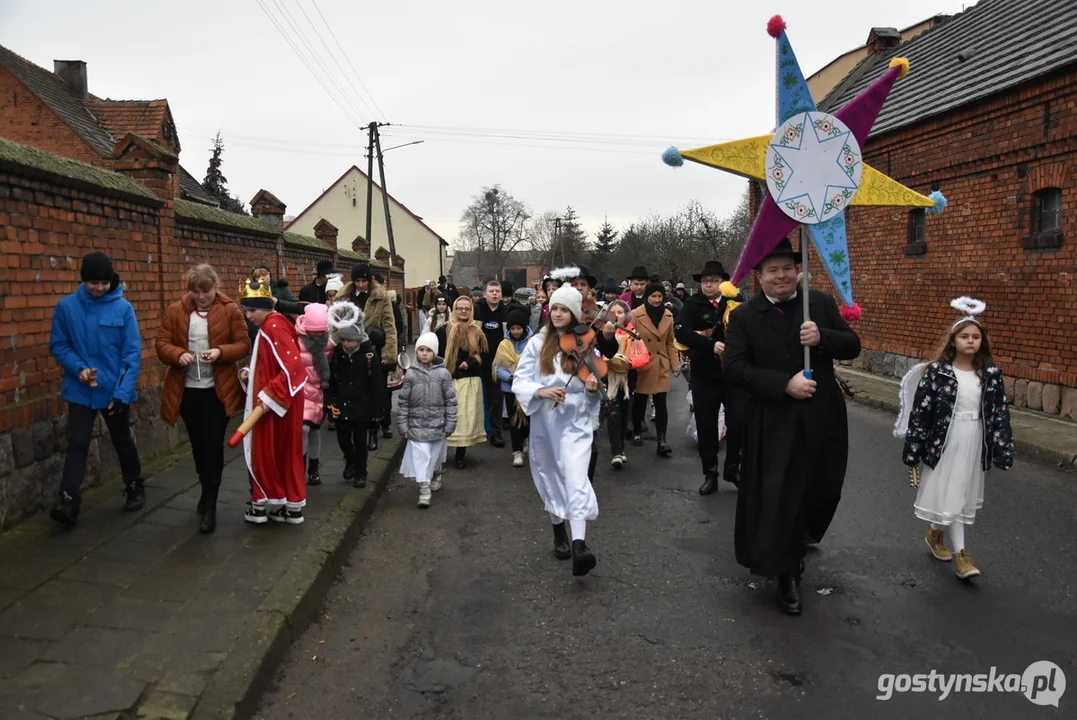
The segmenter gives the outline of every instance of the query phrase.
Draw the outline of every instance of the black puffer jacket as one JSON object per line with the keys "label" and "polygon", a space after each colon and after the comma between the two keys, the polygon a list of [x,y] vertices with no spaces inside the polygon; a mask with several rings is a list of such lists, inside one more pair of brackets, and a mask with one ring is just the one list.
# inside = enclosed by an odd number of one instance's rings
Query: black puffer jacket
{"label": "black puffer jacket", "polygon": [[350,354],[340,345],[335,348],[330,359],[330,380],[325,399],[326,405],[335,407],[341,414],[335,420],[347,423],[367,423],[381,420],[388,401],[388,392],[384,370],[373,345],[368,341],[361,344],[355,352]]}
{"label": "black puffer jacket", "polygon": [[[917,388],[906,434],[903,455],[903,463],[913,467],[921,462],[934,469],[941,457],[957,401],[958,381],[950,363],[939,361],[928,366]],[[1003,384],[1003,374],[997,366],[989,365],[982,370],[981,419],[983,439],[980,456],[982,469],[986,472],[993,466],[1003,469],[1012,468],[1014,458],[1014,449],[1008,404]]]}

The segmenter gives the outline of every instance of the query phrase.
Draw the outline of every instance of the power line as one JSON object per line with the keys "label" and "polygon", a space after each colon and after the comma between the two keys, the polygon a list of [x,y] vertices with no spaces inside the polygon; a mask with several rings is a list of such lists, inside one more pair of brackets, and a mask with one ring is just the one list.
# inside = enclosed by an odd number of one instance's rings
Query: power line
{"label": "power line", "polygon": [[315,71],[307,60],[292,41],[273,15],[263,3],[263,0],[255,0],[260,8],[311,74],[330,98],[345,115],[347,119],[358,127],[362,127],[362,123],[358,120],[341,104]]}
{"label": "power line", "polygon": [[337,81],[331,72],[322,60],[320,55],[309,40],[282,0],[271,0],[281,12],[285,20],[292,29],[296,36],[306,49],[314,61],[321,69],[326,79],[330,82],[353,111],[360,118],[363,114],[351,99],[349,95]]}
{"label": "power line", "polygon": [[[300,0],[296,0],[296,4],[306,19],[308,23],[337,67],[340,71],[341,75],[348,83],[358,99],[362,102],[370,115],[376,117],[381,114],[380,108],[376,114],[367,102],[363,95],[352,81],[348,74],[341,65],[336,56],[328,45],[304,8]],[[371,102],[373,102],[373,97],[371,96]]]}
{"label": "power line", "polygon": [[318,13],[322,20],[355,76],[363,90],[367,93],[376,110],[378,115],[385,121],[386,116],[377,103],[373,96],[363,82],[346,52],[337,38],[332,28],[327,22],[318,5],[316,0],[311,0],[312,4]]}

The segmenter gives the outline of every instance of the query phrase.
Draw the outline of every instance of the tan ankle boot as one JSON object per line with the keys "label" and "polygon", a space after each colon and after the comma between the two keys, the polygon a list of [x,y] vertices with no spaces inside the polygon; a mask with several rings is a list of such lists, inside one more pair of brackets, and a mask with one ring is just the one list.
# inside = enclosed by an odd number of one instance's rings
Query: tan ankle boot
{"label": "tan ankle boot", "polygon": [[963,580],[972,578],[981,574],[979,570],[974,565],[971,557],[966,548],[953,555],[955,564],[955,573],[957,577]]}
{"label": "tan ankle boot", "polygon": [[953,560],[953,555],[949,549],[945,546],[945,535],[943,531],[939,531],[929,528],[925,541],[934,557],[938,560],[946,562]]}

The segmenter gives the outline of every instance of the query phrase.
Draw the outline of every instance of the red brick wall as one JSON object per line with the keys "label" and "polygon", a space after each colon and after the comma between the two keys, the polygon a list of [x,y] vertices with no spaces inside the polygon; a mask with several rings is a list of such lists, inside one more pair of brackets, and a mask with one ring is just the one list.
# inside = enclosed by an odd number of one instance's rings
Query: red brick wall
{"label": "red brick wall", "polygon": [[[1077,320],[1077,137],[1077,71],[1071,70],[1004,93],[956,112],[868,141],[864,160],[882,172],[926,195],[937,182],[950,203],[944,215],[927,217],[927,254],[908,258],[903,250],[908,240],[909,211],[901,208],[850,208],[848,216],[850,250],[855,296],[865,313],[856,326],[867,349],[914,357],[932,348],[957,317],[948,302],[961,294],[979,298],[989,305],[983,319],[989,330],[995,358],[1010,376],[1077,387],[1077,349],[1073,342]],[[1063,246],[1052,250],[1025,250],[1021,238],[1030,232],[1031,193],[1050,185],[1063,187]],[[825,278],[822,268],[815,266],[812,275]]]}
{"label": "red brick wall", "polygon": [[10,140],[35,147],[76,160],[96,165],[106,165],[92,148],[88,145],[52,111],[5,69],[0,67],[0,136]]}

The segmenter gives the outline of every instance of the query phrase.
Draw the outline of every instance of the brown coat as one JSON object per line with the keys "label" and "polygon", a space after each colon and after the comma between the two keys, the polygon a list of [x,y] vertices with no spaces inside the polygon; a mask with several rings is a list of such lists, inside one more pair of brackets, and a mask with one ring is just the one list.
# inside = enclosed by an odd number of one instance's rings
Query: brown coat
{"label": "brown coat", "polygon": [[639,370],[635,392],[648,395],[670,392],[670,376],[672,372],[680,370],[677,361],[677,351],[674,345],[674,321],[670,311],[666,309],[657,329],[647,314],[645,304],[631,312],[631,319],[633,326],[644,342],[650,355],[649,363]]}
{"label": "brown coat", "polygon": [[[398,345],[396,323],[389,291],[382,285],[372,280],[369,284],[369,288],[365,306],[360,308],[364,314],[364,323],[368,333],[371,328],[379,328],[385,333],[385,343],[382,349],[382,364],[396,363]],[[348,283],[338,292],[337,301],[348,300],[358,305],[357,298],[354,291],[354,283]],[[338,334],[334,329],[332,336],[334,342],[338,342]]]}
{"label": "brown coat", "polygon": [[[251,343],[243,317],[238,305],[229,297],[218,291],[208,316],[209,347],[221,350],[221,356],[213,366],[215,391],[229,416],[242,409],[244,400],[238,377],[238,362],[251,352]],[[182,299],[167,308],[156,337],[155,346],[158,357],[162,363],[168,366],[161,398],[161,416],[171,426],[177,421],[184,390],[185,370],[179,364],[179,358],[187,351],[191,312],[195,309],[193,297],[188,292]]]}

